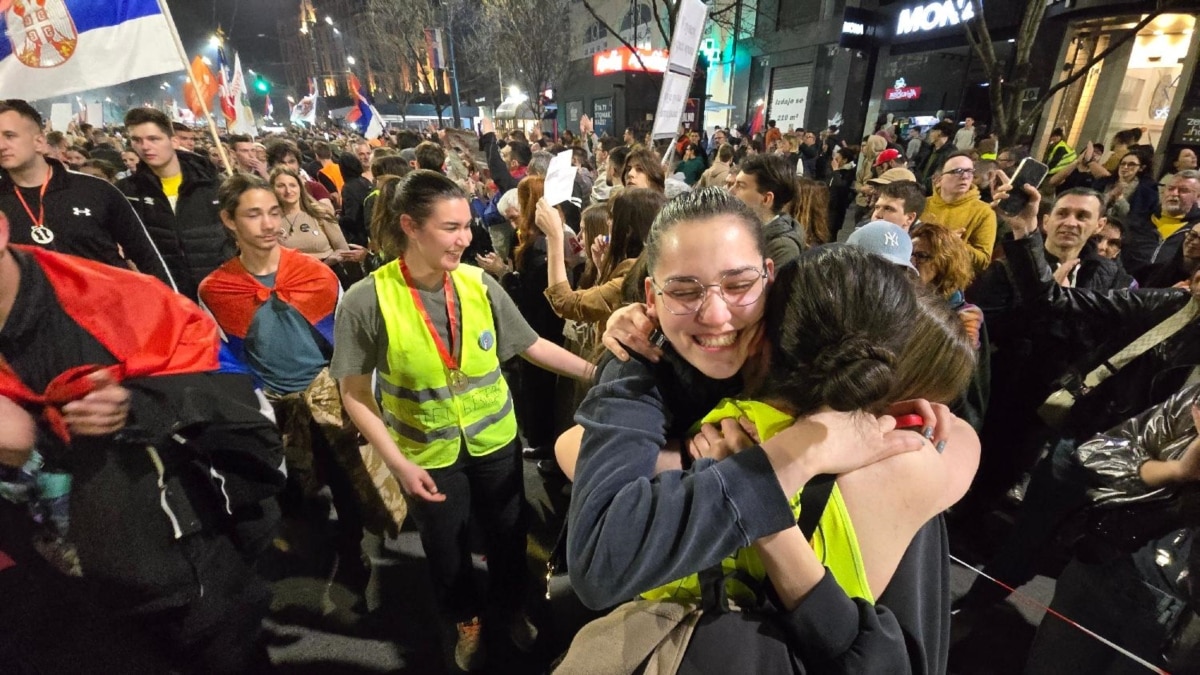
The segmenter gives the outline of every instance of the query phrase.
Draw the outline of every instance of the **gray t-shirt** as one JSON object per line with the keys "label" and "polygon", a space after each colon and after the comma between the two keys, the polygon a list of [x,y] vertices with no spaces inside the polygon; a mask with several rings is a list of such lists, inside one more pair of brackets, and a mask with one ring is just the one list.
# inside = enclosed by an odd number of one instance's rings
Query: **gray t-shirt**
{"label": "gray t-shirt", "polygon": [[[389,345],[385,323],[380,309],[373,276],[369,276],[355,284],[347,291],[337,309],[335,320],[335,349],[330,368],[332,378],[371,373],[375,369],[388,374],[387,356]],[[483,278],[488,294],[495,325],[492,329],[499,360],[503,363],[525,351],[537,341],[538,336],[526,321],[511,298],[493,278],[485,274]],[[433,290],[419,290],[422,301],[443,341],[449,345],[448,315],[443,290],[440,286]],[[460,357],[462,340],[480,340],[479,334],[460,335],[458,343],[454,345],[455,357]],[[462,326],[461,304],[456,303],[458,326]],[[412,330],[427,331],[423,323]]]}

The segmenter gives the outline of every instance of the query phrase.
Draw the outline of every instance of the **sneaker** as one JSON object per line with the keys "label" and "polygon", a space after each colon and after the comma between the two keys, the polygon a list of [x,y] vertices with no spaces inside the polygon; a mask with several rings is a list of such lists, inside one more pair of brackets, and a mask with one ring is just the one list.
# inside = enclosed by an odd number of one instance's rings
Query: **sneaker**
{"label": "sneaker", "polygon": [[481,622],[477,616],[469,621],[456,624],[457,638],[454,655],[456,664],[461,671],[470,672],[481,669],[486,659],[486,651],[481,639]]}
{"label": "sneaker", "polygon": [[509,635],[512,642],[521,652],[529,652],[533,647],[537,639],[538,631],[527,615],[524,611],[519,611],[512,616],[509,625]]}

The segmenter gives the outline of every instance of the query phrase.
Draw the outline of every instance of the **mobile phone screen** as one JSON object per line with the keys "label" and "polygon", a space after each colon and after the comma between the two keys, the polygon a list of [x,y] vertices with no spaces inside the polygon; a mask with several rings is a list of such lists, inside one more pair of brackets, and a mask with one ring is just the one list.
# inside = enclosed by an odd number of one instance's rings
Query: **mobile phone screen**
{"label": "mobile phone screen", "polygon": [[1012,189],[1008,196],[1000,203],[1000,209],[1006,213],[1012,215],[1018,214],[1028,204],[1028,198],[1023,189],[1023,185],[1031,185],[1037,189],[1049,171],[1048,166],[1032,158],[1026,158],[1021,161],[1012,179]]}

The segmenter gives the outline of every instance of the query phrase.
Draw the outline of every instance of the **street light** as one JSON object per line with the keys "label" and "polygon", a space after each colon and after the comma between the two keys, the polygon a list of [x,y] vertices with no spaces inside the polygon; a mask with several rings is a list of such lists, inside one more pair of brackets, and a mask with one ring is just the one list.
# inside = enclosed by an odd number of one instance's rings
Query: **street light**
{"label": "street light", "polygon": [[356,59],[352,56],[347,56],[346,59],[347,63],[351,66],[354,66],[356,63]]}
{"label": "street light", "polygon": [[334,23],[333,18],[328,15],[325,17],[325,21],[328,25],[332,26]]}
{"label": "street light", "polygon": [[209,46],[214,49],[218,48],[222,45],[222,40],[220,36],[214,34],[210,36],[209,41]]}

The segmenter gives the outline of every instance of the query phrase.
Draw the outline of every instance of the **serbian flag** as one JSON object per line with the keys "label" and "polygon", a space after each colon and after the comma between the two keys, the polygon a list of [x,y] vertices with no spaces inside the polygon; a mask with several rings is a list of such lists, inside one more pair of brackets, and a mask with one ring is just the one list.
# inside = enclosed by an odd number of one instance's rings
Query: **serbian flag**
{"label": "serbian flag", "polygon": [[353,124],[360,134],[368,140],[380,137],[384,130],[381,117],[377,110],[367,100],[359,91],[359,82],[356,76],[350,75],[350,84],[352,97],[356,103],[346,116],[346,121]]}
{"label": "serbian flag", "polygon": [[157,0],[0,0],[0,98],[45,99],[110,86],[137,79],[185,69],[175,48],[174,31]]}
{"label": "serbian flag", "polygon": [[218,47],[218,85],[220,97],[220,105],[225,118],[227,128],[232,128],[237,119],[237,97],[233,87],[228,65],[223,48]]}
{"label": "serbian flag", "polygon": [[219,90],[219,85],[211,70],[204,62],[202,57],[198,56],[191,63],[189,80],[184,85],[184,97],[185,103],[195,116],[199,118],[203,117],[209,104],[214,96]]}

